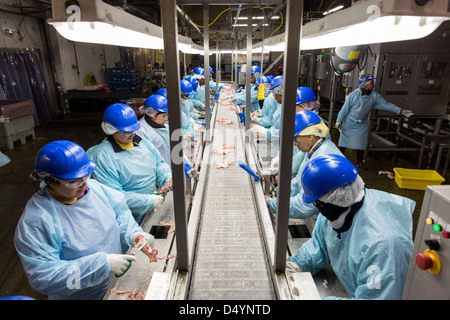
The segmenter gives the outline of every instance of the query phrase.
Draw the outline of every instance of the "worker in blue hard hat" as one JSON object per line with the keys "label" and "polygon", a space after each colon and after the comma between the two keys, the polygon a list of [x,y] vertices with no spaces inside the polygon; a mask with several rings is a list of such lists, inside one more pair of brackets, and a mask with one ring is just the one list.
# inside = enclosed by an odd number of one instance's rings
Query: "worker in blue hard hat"
{"label": "worker in blue hard hat", "polygon": [[[286,270],[290,272],[301,271],[315,273],[330,264],[350,297],[354,299],[383,299],[388,300],[401,299],[409,266],[413,246],[412,235],[412,216],[416,202],[403,197],[372,189],[366,189],[357,169],[348,159],[339,155],[330,154],[316,158],[307,164],[301,178],[304,202],[313,204],[320,212],[312,234],[312,238],[302,245],[295,255],[287,259]],[[330,299],[339,297],[327,297]]]}
{"label": "worker in blue hard hat", "polygon": [[195,100],[199,101],[205,105],[205,81],[204,70],[198,67],[194,69],[194,73],[193,78],[198,81],[198,86],[196,92],[190,97]]}
{"label": "worker in blue hard hat", "polygon": [[181,108],[188,118],[193,119],[198,119],[198,115],[194,113],[195,109],[194,106],[191,99],[190,100],[190,96],[194,94],[195,92],[193,89],[192,84],[187,80],[181,80],[180,82],[181,98]]}
{"label": "worker in blue hard hat", "polygon": [[205,108],[205,104],[202,100],[198,100],[197,97],[197,91],[199,88],[199,83],[197,79],[193,76],[190,76],[185,79],[191,83],[194,92],[190,97],[191,100],[195,109],[194,110],[194,111],[197,115],[202,116]]}
{"label": "worker in blue hard hat", "polygon": [[124,254],[127,249],[135,244],[137,239],[144,237],[151,243],[154,237],[143,231],[134,220],[123,194],[88,177],[95,172],[96,165],[79,145],[73,142],[61,140],[51,142],[41,148],[36,157],[34,170],[30,177],[37,191],[27,203],[16,228],[14,243],[29,281],[34,290],[42,294],[48,295],[50,299],[102,299],[115,275],[121,274],[136,257]]}
{"label": "worker in blue hard hat", "polygon": [[148,140],[135,134],[140,127],[135,113],[128,105],[117,103],[108,107],[104,113],[102,127],[107,136],[101,143],[91,148],[87,152],[89,156],[96,164],[97,168],[93,175],[96,180],[124,193],[127,203],[136,221],[140,224],[146,214],[160,208],[163,204],[164,198],[160,195],[155,193],[160,187],[163,191],[170,189],[172,181],[171,167],[164,160],[157,148]]}
{"label": "worker in blue hard hat", "polygon": [[[281,114],[282,108],[278,108],[274,113],[272,125],[267,129],[258,125],[253,125],[252,130],[256,132],[260,136],[262,136],[271,141],[277,152],[277,156],[272,159],[271,164],[271,168],[277,168],[279,159],[280,143]],[[305,87],[297,87],[296,106],[296,113],[307,110],[319,114],[320,103],[317,101],[316,96],[312,89]],[[297,147],[294,146],[292,170],[293,177],[297,174],[301,162],[305,153],[300,151]],[[331,139],[329,133],[325,138]]]}
{"label": "worker in blue hard hat", "polygon": [[139,121],[140,127],[136,132],[137,135],[143,138],[150,140],[160,153],[166,163],[171,164],[170,153],[170,135],[167,123],[168,119],[168,111],[167,100],[163,95],[155,94],[147,98],[144,104],[140,109],[144,116]]}
{"label": "worker in blue hard hat", "polygon": [[[251,96],[250,98],[251,108],[251,112],[254,112],[261,109],[260,108],[259,101],[257,95],[258,97],[258,91],[254,90],[256,81],[261,77],[261,68],[258,66],[252,66],[251,69],[251,83],[250,92]],[[236,101],[241,103],[244,104],[246,103],[246,90],[245,88],[240,92],[236,93],[230,97],[232,101]]]}
{"label": "worker in blue hard hat", "polygon": [[273,122],[273,115],[281,105],[282,101],[282,97],[284,92],[284,87],[283,83],[284,79],[283,76],[278,76],[272,79],[270,89],[271,93],[265,98],[264,102],[263,107],[259,113],[259,115],[254,115],[252,118],[252,122],[266,128],[270,128]]}
{"label": "worker in blue hard hat", "polygon": [[409,117],[414,114],[409,110],[403,110],[399,107],[386,101],[378,92],[374,91],[374,78],[370,75],[365,75],[360,77],[359,83],[359,87],[355,90],[347,97],[345,102],[336,119],[336,126],[340,131],[340,136],[338,146],[344,154],[347,148],[357,149],[357,166],[362,169],[367,169],[364,163],[364,151],[366,150],[368,139],[368,120],[372,109],[383,110]]}
{"label": "worker in blue hard hat", "polygon": [[[305,153],[300,163],[296,177],[291,180],[291,192],[289,217],[296,219],[305,219],[310,217],[317,216],[319,212],[315,206],[303,201],[303,189],[301,183],[301,179],[302,173],[307,164],[313,159],[319,156],[327,154],[338,154],[343,155],[331,140],[326,138],[329,133],[328,127],[322,121],[318,115],[311,111],[301,111],[295,114],[295,123],[294,144],[300,151]],[[269,203],[270,211],[275,215],[277,208],[277,199],[273,198]]]}
{"label": "worker in blue hard hat", "polygon": [[[193,136],[195,131],[194,132],[194,127],[192,122],[191,121],[186,115],[183,111],[181,114],[182,120],[181,118],[182,126],[182,132],[183,136]],[[160,95],[167,99],[167,89],[165,88],[161,88],[156,91],[156,95]],[[143,107],[143,111],[145,112],[145,104]],[[165,123],[168,124],[168,122]]]}

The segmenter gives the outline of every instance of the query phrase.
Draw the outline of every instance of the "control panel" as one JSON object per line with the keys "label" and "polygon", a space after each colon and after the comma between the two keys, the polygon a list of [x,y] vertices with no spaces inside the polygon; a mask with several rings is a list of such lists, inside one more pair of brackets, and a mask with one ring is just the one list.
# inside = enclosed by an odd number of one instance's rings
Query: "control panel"
{"label": "control panel", "polygon": [[415,237],[414,245],[404,291],[403,299],[410,300],[421,299],[446,300],[450,299],[450,193],[450,185],[442,185],[440,186],[428,186],[426,190]]}

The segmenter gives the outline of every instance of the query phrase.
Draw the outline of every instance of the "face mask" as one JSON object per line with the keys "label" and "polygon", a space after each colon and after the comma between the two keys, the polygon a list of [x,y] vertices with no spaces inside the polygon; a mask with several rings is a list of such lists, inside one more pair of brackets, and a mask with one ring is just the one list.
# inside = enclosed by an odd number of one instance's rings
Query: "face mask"
{"label": "face mask", "polygon": [[362,95],[370,95],[372,91],[373,90],[368,90],[364,88],[362,88],[361,91],[362,91]]}
{"label": "face mask", "polygon": [[321,214],[325,216],[328,220],[333,221],[339,218],[339,216],[347,210],[348,210],[348,207],[341,207],[333,204],[327,203],[325,203],[319,200],[315,200],[314,204],[318,209],[321,213]]}

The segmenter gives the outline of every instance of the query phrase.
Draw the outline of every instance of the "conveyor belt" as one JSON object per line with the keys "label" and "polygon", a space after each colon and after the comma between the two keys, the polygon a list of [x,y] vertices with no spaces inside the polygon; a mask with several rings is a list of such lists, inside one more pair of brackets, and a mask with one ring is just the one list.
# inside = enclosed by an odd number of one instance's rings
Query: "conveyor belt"
{"label": "conveyor belt", "polygon": [[[276,298],[263,242],[249,175],[238,166],[237,160],[245,161],[245,151],[243,139],[236,133],[232,142],[218,137],[230,137],[230,130],[236,131],[240,130],[238,119],[234,111],[225,106],[218,105],[217,118],[228,118],[234,122],[230,125],[224,125],[217,123],[214,128],[211,152],[213,152],[223,144],[235,144],[236,148],[226,155],[219,155],[213,154],[210,161],[199,231],[195,253],[193,269],[188,299],[254,299],[263,300]],[[226,158],[235,162],[227,168],[217,169],[216,165]]]}

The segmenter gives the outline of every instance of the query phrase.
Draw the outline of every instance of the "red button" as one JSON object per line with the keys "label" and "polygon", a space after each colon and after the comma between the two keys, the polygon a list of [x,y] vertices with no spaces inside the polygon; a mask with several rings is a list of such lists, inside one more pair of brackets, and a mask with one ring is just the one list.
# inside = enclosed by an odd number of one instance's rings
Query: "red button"
{"label": "red button", "polygon": [[444,232],[442,233],[444,234],[442,234],[444,238],[449,239],[450,237],[450,233],[446,231]]}
{"label": "red button", "polygon": [[429,255],[421,253],[420,253],[416,255],[416,263],[419,269],[423,270],[427,270],[433,267],[433,263],[432,259]]}

